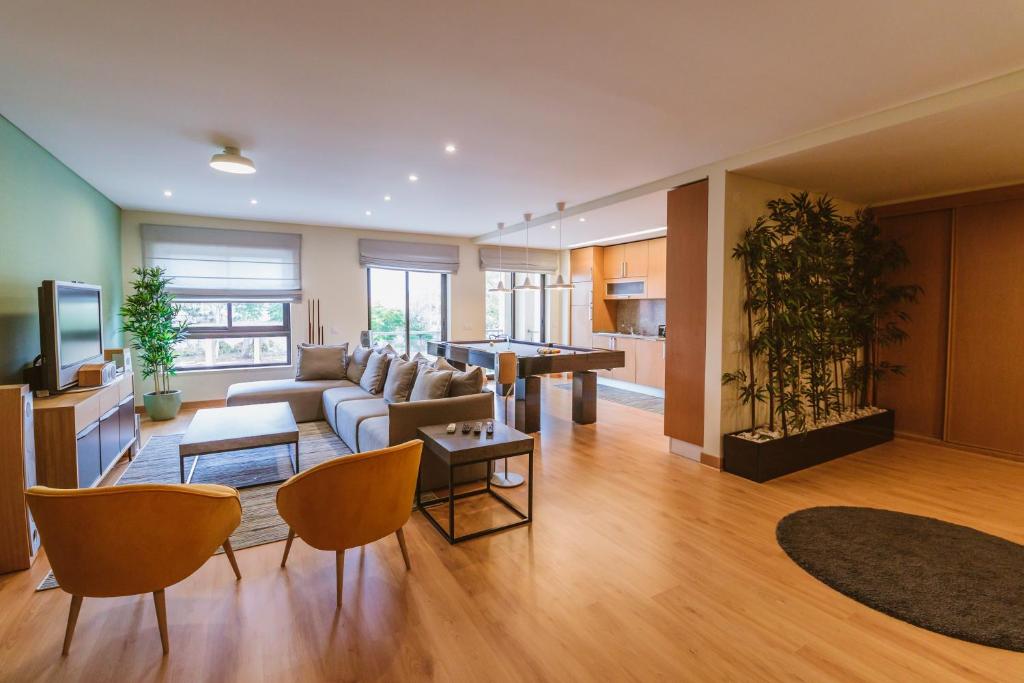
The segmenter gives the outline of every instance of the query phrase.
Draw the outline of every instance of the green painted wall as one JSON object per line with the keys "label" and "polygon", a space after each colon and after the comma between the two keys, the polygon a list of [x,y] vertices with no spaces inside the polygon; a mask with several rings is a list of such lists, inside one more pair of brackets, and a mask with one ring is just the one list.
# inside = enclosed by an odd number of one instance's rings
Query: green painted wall
{"label": "green painted wall", "polygon": [[109,200],[7,120],[0,115],[0,384],[20,382],[22,370],[39,352],[37,288],[43,279],[76,280],[101,285],[103,289],[104,329],[107,346],[120,346],[121,337],[117,312],[122,299],[120,208]]}

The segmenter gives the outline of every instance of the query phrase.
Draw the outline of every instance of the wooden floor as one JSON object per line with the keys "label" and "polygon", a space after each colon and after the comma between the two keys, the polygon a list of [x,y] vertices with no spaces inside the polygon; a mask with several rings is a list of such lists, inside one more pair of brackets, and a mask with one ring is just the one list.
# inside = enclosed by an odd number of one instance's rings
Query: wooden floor
{"label": "wooden floor", "polygon": [[[545,387],[533,526],[451,547],[417,514],[405,528],[413,569],[407,573],[393,537],[348,554],[343,610],[335,612],[333,556],[296,542],[286,571],[279,567],[282,542],[237,552],[243,579],[236,584],[226,559],[217,555],[189,579],[166,590],[171,654],[162,658],[151,596],[85,600],[70,657],[59,656],[69,599],[62,591],[32,592],[48,568],[43,557],[32,570],[0,578],[0,676],[3,680],[178,681],[342,680],[568,681],[599,680],[875,681],[1023,680],[1024,655],[957,641],[892,619],[833,592],[796,567],[775,544],[774,525],[787,512],[814,505],[847,504],[881,507],[939,517],[1024,543],[1024,464],[901,440],[761,486],[668,454],[659,415],[601,401],[597,425],[575,426],[570,420],[570,392]],[[175,422],[147,427],[146,434],[181,431],[188,414]]]}

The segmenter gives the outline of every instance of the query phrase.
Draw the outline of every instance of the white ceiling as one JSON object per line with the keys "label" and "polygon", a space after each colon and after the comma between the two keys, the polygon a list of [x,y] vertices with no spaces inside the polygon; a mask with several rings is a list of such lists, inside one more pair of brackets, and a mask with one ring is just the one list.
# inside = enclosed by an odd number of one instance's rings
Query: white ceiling
{"label": "white ceiling", "polygon": [[[131,208],[242,218],[477,235],[493,230],[495,221],[517,222],[525,209],[546,214],[558,199],[577,204],[817,128],[1020,68],[1024,63],[1024,4],[1016,0],[863,0],[859,2],[726,0],[487,2],[463,0],[440,3],[235,0],[182,0],[165,3],[57,0],[50,2],[6,2],[0,17],[0,112],[118,204]],[[258,173],[245,177],[220,175],[205,165],[210,155],[227,142],[238,144],[257,163]],[[449,140],[461,148],[452,158],[441,151]],[[416,186],[405,180],[410,171],[422,177]]]}
{"label": "white ceiling", "polygon": [[875,204],[942,194],[986,186],[1004,185],[1024,181],[1024,136],[1020,133],[1024,118],[1024,91],[972,103],[939,113],[738,169],[740,173],[787,185],[831,194],[862,204]]}

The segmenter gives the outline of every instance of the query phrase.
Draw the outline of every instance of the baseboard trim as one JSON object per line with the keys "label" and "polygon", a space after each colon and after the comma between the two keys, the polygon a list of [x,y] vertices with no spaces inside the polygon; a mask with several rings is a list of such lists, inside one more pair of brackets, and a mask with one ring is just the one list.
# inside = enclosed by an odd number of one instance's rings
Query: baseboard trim
{"label": "baseboard trim", "polygon": [[700,462],[701,464],[717,470],[721,470],[721,456],[712,455],[701,451],[700,458]]}
{"label": "baseboard trim", "polygon": [[[190,410],[206,408],[216,408],[225,406],[225,399],[212,399],[214,400],[194,401],[182,402],[181,409]],[[137,414],[145,414],[145,409],[144,405],[138,405],[134,407]]]}

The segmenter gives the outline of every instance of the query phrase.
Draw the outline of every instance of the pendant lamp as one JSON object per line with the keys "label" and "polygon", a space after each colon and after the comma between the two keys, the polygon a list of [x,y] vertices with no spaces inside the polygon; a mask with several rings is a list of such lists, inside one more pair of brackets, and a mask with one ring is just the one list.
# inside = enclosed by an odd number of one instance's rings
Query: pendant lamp
{"label": "pendant lamp", "polygon": [[[522,283],[513,287],[514,291],[536,291],[540,289],[539,285],[534,284],[529,271]],[[526,236],[526,261],[527,267],[530,267],[529,235],[530,223],[532,219],[532,213],[524,213],[524,217]]]}
{"label": "pendant lamp", "polygon": [[573,289],[572,282],[566,282],[561,272],[562,231],[562,223],[565,206],[565,202],[560,201],[556,205],[559,215],[558,233],[559,239],[559,245],[558,249],[559,257],[559,272],[554,283],[547,285],[546,289],[551,290],[560,290]]}
{"label": "pendant lamp", "polygon": [[497,286],[488,289],[489,292],[504,294],[511,294],[513,290],[510,288],[506,288],[504,282],[504,272],[502,269],[502,236],[505,225],[502,221],[497,224],[499,236],[499,249],[498,254],[499,266],[498,270],[499,274],[499,281]]}

